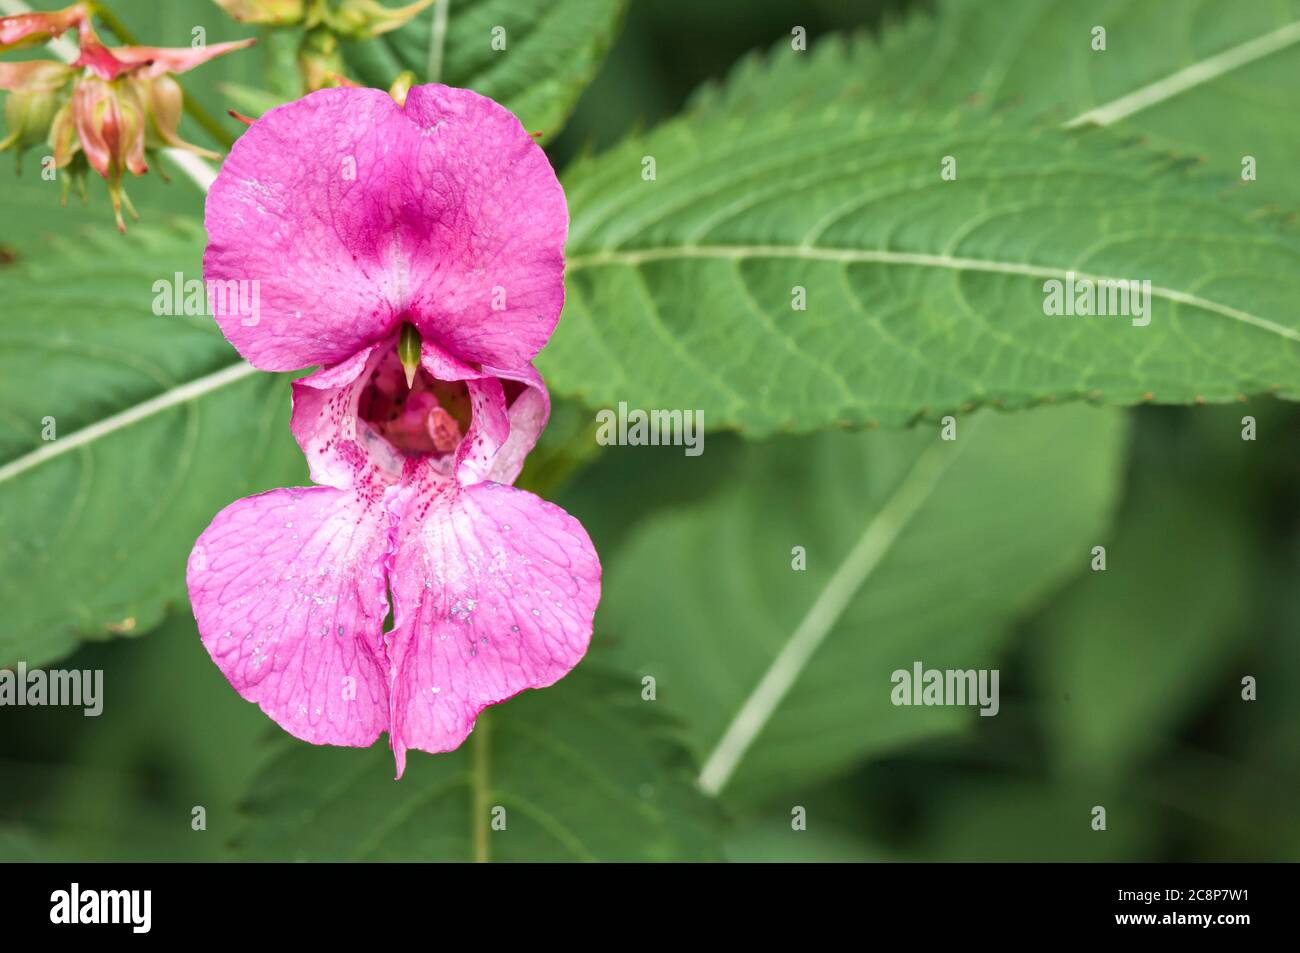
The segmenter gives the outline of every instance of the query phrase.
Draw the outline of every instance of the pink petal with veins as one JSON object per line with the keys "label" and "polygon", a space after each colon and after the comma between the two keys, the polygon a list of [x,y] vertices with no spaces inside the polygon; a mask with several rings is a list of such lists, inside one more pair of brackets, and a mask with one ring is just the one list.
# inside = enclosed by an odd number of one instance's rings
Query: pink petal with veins
{"label": "pink petal with veins", "polygon": [[527,689],[551,685],[574,667],[586,652],[600,589],[600,565],[589,538],[578,521],[558,507],[524,491],[491,482],[467,487],[426,479],[403,488],[392,504],[399,518],[390,584],[394,600],[394,630],[388,635],[391,670],[390,740],[400,778],[408,748],[437,753],[457,748],[472,729],[479,711]]}
{"label": "pink petal with veins", "polygon": [[563,248],[568,222],[563,192],[545,155],[513,115],[498,104],[471,91],[432,85],[412,88],[403,109],[382,91],[356,88],[325,89],[268,112],[237,140],[208,196],[205,221],[210,238],[203,265],[208,280],[258,280],[262,319],[250,328],[234,316],[217,318],[223,332],[244,357],[265,370],[336,364],[395,333],[407,320],[452,360],[506,367],[524,367],[550,337],[563,305]]}
{"label": "pink petal with veins", "polygon": [[362,492],[316,487],[281,489],[237,501],[221,511],[197,541],[188,563],[187,582],[191,604],[205,648],[239,694],[257,705],[291,735],[312,743],[366,747],[388,728],[389,704],[382,630],[387,612],[384,560],[388,551],[391,519],[382,502],[382,491]]}

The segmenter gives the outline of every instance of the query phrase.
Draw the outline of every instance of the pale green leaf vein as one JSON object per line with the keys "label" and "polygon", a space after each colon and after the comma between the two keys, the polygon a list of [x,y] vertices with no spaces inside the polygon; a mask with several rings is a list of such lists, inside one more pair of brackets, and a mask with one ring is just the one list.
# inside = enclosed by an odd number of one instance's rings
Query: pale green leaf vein
{"label": "pale green leaf vein", "polygon": [[[845,264],[879,264],[936,268],[1013,275],[1035,278],[1065,280],[1068,273],[1073,273],[1075,280],[1088,280],[1096,282],[1128,280],[1112,276],[1098,275],[1065,268],[954,256],[881,250],[836,248],[814,248],[780,245],[736,245],[682,246],[596,252],[571,258],[567,265],[568,271],[579,271],[585,268],[618,265],[637,267],[645,263],[658,261],[751,258],[783,258],[837,262]],[[1249,312],[1196,295],[1170,288],[1152,285],[1150,292],[1153,297],[1213,313],[1300,343],[1300,330],[1290,328]]]}

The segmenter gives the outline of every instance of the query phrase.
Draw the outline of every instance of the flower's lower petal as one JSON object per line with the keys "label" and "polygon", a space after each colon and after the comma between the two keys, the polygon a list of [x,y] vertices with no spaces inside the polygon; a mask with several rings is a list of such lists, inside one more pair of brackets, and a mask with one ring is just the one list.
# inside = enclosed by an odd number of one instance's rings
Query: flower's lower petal
{"label": "flower's lower petal", "polygon": [[466,488],[448,482],[407,486],[392,507],[399,517],[391,584],[394,600],[394,629],[389,635],[389,655],[392,667],[390,740],[401,777],[407,748],[435,753],[455,749],[467,737],[480,710],[527,689],[549,686],[571,670],[587,651],[600,588],[600,562],[581,523],[558,507],[524,491],[496,483],[482,483]]}
{"label": "flower's lower petal", "polygon": [[186,571],[190,600],[204,646],[235,689],[294,736],[313,743],[365,747],[388,728],[389,705],[382,631],[387,612],[385,565],[391,520],[382,501],[367,501],[350,492],[323,487],[279,489],[237,501],[219,513],[195,545]]}

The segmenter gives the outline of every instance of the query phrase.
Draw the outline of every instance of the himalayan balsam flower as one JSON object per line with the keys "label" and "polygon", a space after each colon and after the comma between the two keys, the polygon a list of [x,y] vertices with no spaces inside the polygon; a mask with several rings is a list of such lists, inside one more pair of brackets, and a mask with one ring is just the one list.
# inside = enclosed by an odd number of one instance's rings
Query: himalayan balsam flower
{"label": "himalayan balsam flower", "polygon": [[0,52],[44,43],[74,28],[78,31],[79,57],[71,64],[41,60],[0,64],[0,88],[10,92],[5,111],[9,135],[0,142],[0,151],[13,147],[18,159],[26,148],[45,142],[51,148],[54,167],[63,170],[64,201],[74,179],[83,191],[87,163],[106,179],[119,230],[125,231],[122,206],[135,213],[122,185],[125,174],[142,175],[149,171],[145,153],[165,147],[179,148],[214,159],[220,157],[185,141],[179,135],[183,99],[181,88],[173,77],[216,57],[253,44],[253,39],[192,48],[104,47],[92,28],[91,15],[85,4],[75,4],[57,12],[23,14],[0,18]]}
{"label": "himalayan balsam flower", "polygon": [[[209,282],[259,282],[258,315],[218,315],[223,333],[246,359],[265,371],[322,368],[294,383],[292,429],[318,486],[272,490],[223,509],[197,542],[186,572],[191,601],[204,646],[238,692],[298,738],[315,743],[367,747],[387,730],[400,778],[408,748],[441,753],[462,744],[482,708],[562,678],[585,654],[599,593],[600,564],[584,529],[563,510],[511,485],[548,418],[550,398],[531,361],[550,336],[563,304],[564,194],[543,152],[508,110],[473,92],[429,84],[412,88],[401,106],[380,90],[328,89],[268,112],[236,142],[207,198],[205,276]],[[385,632],[390,591],[394,622]]]}

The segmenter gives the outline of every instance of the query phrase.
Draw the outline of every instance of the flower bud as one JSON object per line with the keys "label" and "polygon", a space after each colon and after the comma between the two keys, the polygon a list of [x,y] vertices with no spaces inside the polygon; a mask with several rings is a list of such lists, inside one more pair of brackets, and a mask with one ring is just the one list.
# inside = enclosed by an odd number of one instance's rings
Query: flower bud
{"label": "flower bud", "polygon": [[[79,3],[58,12],[25,14],[0,18],[0,51],[47,41],[74,27],[78,29],[78,56],[71,66],[47,61],[0,63],[0,90],[10,91],[5,111],[9,135],[0,142],[0,150],[14,146],[18,152],[45,139],[50,144],[56,168],[67,171],[62,180],[64,201],[72,183],[84,194],[84,177],[91,167],[107,180],[119,229],[125,231],[121,207],[136,214],[121,185],[125,174],[144,175],[148,170],[145,151],[166,147],[180,148],[215,159],[220,157],[182,140],[178,133],[183,103],[181,87],[170,75],[185,72],[214,58],[253,44],[253,39],[193,47],[171,48],[126,46],[109,49],[102,44],[89,21],[92,4]],[[286,16],[304,8],[304,0],[246,0],[247,4]]]}
{"label": "flower bud", "polygon": [[61,180],[61,204],[66,205],[71,188],[75,185],[83,202],[87,202],[86,179],[88,165],[78,137],[72,111],[72,104],[69,99],[57,112],[50,128],[48,144],[52,151],[56,168],[62,170]]}
{"label": "flower bud", "polygon": [[247,23],[275,26],[287,26],[301,22],[305,16],[304,0],[215,0],[218,6],[235,19]]}
{"label": "flower bud", "polygon": [[128,82],[106,81],[97,76],[89,75],[81,79],[73,93],[72,102],[73,119],[87,160],[94,169],[106,179],[120,231],[126,231],[121,211],[124,200],[128,210],[134,211],[122,188],[122,180],[126,171],[140,176],[149,170],[145,158],[145,116],[137,85]]}
{"label": "flower bud", "polygon": [[52,150],[56,168],[66,168],[81,150],[81,146],[72,112],[72,105],[69,100],[56,112],[49,130],[47,142]]}
{"label": "flower bud", "polygon": [[431,6],[436,0],[419,0],[400,7],[389,7],[375,0],[340,0],[338,9],[325,15],[325,22],[336,33],[350,39],[368,39],[402,27],[421,12]]}
{"label": "flower bud", "polygon": [[399,74],[390,87],[389,94],[399,106],[404,106],[411,87],[416,84],[417,80],[413,71],[407,70]]}
{"label": "flower bud", "polygon": [[220,158],[219,154],[202,148],[182,139],[178,132],[183,110],[183,92],[179,82],[169,75],[163,75],[153,79],[132,79],[127,81],[135,84],[147,120],[145,145],[147,150],[167,147],[179,148],[215,160]]}
{"label": "flower bud", "polygon": [[346,77],[336,35],[327,29],[319,27],[307,31],[298,52],[299,65],[307,89],[311,91],[329,87],[355,85]]}
{"label": "flower bud", "polygon": [[14,147],[16,161],[20,162],[22,153],[29,147],[46,141],[55,116],[68,98],[67,85],[74,72],[62,63],[47,61],[33,61],[19,64],[0,64],[0,87],[11,91],[5,106],[5,118],[9,135],[0,142],[0,151]]}

